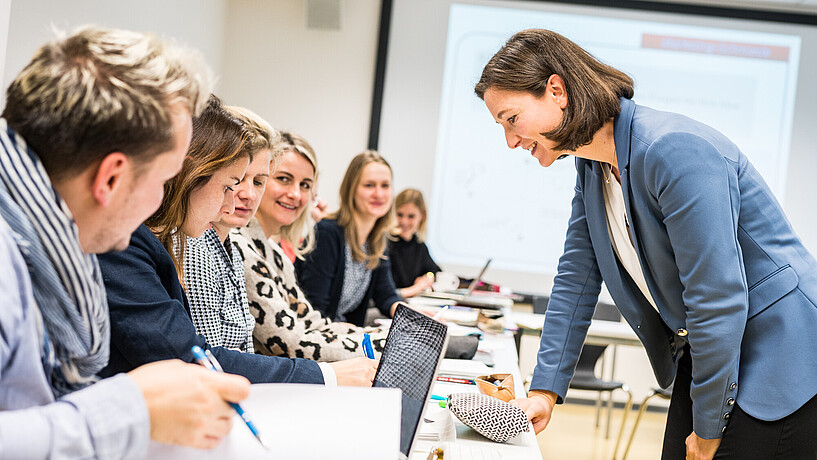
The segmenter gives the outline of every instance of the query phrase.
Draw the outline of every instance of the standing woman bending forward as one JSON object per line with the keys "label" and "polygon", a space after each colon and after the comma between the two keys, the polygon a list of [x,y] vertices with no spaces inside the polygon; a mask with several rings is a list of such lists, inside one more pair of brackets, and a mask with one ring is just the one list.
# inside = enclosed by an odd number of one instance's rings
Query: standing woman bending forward
{"label": "standing woman bending forward", "polygon": [[523,147],[546,168],[561,157],[575,156],[577,177],[564,254],[560,259],[543,331],[530,397],[516,402],[532,419],[537,433],[548,425],[554,405],[563,400],[591,320],[602,280],[622,313],[644,345],[659,383],[665,388],[676,379],[664,438],[663,459],[816,458],[817,450],[817,307],[817,263],[803,246],[765,182],[738,147],[716,130],[678,114],[657,111],[633,103],[633,80],[619,70],[603,64],[568,39],[547,30],[525,30],[514,35],[487,63],[475,91],[504,130],[509,148]]}

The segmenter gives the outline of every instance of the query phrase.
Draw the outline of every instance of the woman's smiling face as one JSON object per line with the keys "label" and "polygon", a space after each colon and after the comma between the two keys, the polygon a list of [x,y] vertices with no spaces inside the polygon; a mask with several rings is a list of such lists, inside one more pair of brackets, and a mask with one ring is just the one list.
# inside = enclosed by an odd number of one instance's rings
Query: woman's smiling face
{"label": "woman's smiling face", "polygon": [[[555,130],[561,123],[564,109],[567,105],[567,98],[560,86],[554,86],[548,85],[550,89],[539,97],[527,92],[502,90],[494,88],[490,88],[484,92],[484,101],[494,120],[504,128],[507,145],[512,149],[519,147],[529,151],[545,168],[568,152],[554,150],[556,143],[544,137],[541,133]],[[562,82],[559,78],[557,83]]]}
{"label": "woman's smiling face", "polygon": [[312,194],[315,172],[311,163],[304,157],[298,153],[287,150],[277,162],[275,170],[267,183],[263,199],[257,212],[264,215],[266,219],[277,226],[276,233],[284,226],[290,225],[301,215],[312,200]]}

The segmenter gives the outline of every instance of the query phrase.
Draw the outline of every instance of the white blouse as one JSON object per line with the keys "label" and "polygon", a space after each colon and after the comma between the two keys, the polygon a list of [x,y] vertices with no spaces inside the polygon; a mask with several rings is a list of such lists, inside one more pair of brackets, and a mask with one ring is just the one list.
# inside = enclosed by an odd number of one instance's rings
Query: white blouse
{"label": "white blouse", "polygon": [[619,260],[638,287],[652,306],[657,310],[656,304],[649,291],[640,262],[630,235],[629,224],[627,220],[623,192],[620,184],[613,173],[609,164],[601,162],[603,177],[603,188],[608,230],[613,249]]}

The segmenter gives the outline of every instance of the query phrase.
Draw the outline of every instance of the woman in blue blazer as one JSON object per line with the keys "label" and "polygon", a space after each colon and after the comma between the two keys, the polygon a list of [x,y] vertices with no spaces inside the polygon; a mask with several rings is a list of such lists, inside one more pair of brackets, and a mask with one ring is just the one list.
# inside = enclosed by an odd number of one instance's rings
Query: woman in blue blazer
{"label": "woman in blue blazer", "polygon": [[562,36],[546,30],[525,30],[514,35],[488,62],[475,89],[497,122],[503,126],[509,147],[527,149],[545,167],[566,156],[576,156],[577,179],[564,251],[549,302],[530,397],[516,401],[530,416],[537,432],[546,427],[555,404],[563,400],[575,367],[603,280],[620,311],[643,342],[659,384],[666,388],[676,379],[664,439],[664,458],[816,458],[817,442],[817,310],[817,263],[803,246],[768,187],[740,149],[714,129],[680,115],[653,110],[633,103],[633,80],[625,74],[602,63]]}

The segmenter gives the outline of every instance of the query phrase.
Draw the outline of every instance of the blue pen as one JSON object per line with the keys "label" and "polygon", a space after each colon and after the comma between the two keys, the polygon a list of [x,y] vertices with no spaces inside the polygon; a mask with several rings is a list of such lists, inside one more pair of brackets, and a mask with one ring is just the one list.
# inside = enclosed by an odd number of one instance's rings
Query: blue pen
{"label": "blue pen", "polygon": [[364,338],[362,342],[362,346],[365,356],[370,359],[374,359],[375,358],[371,340],[369,333],[364,333]]}
{"label": "blue pen", "polygon": [[[207,368],[217,372],[223,372],[223,370],[213,354],[208,350],[204,351],[198,346],[194,345],[192,348],[192,352],[197,362]],[[238,414],[252,433],[265,449],[269,450],[268,446],[267,446],[256,427],[248,415],[238,403],[228,402],[228,403]]]}

